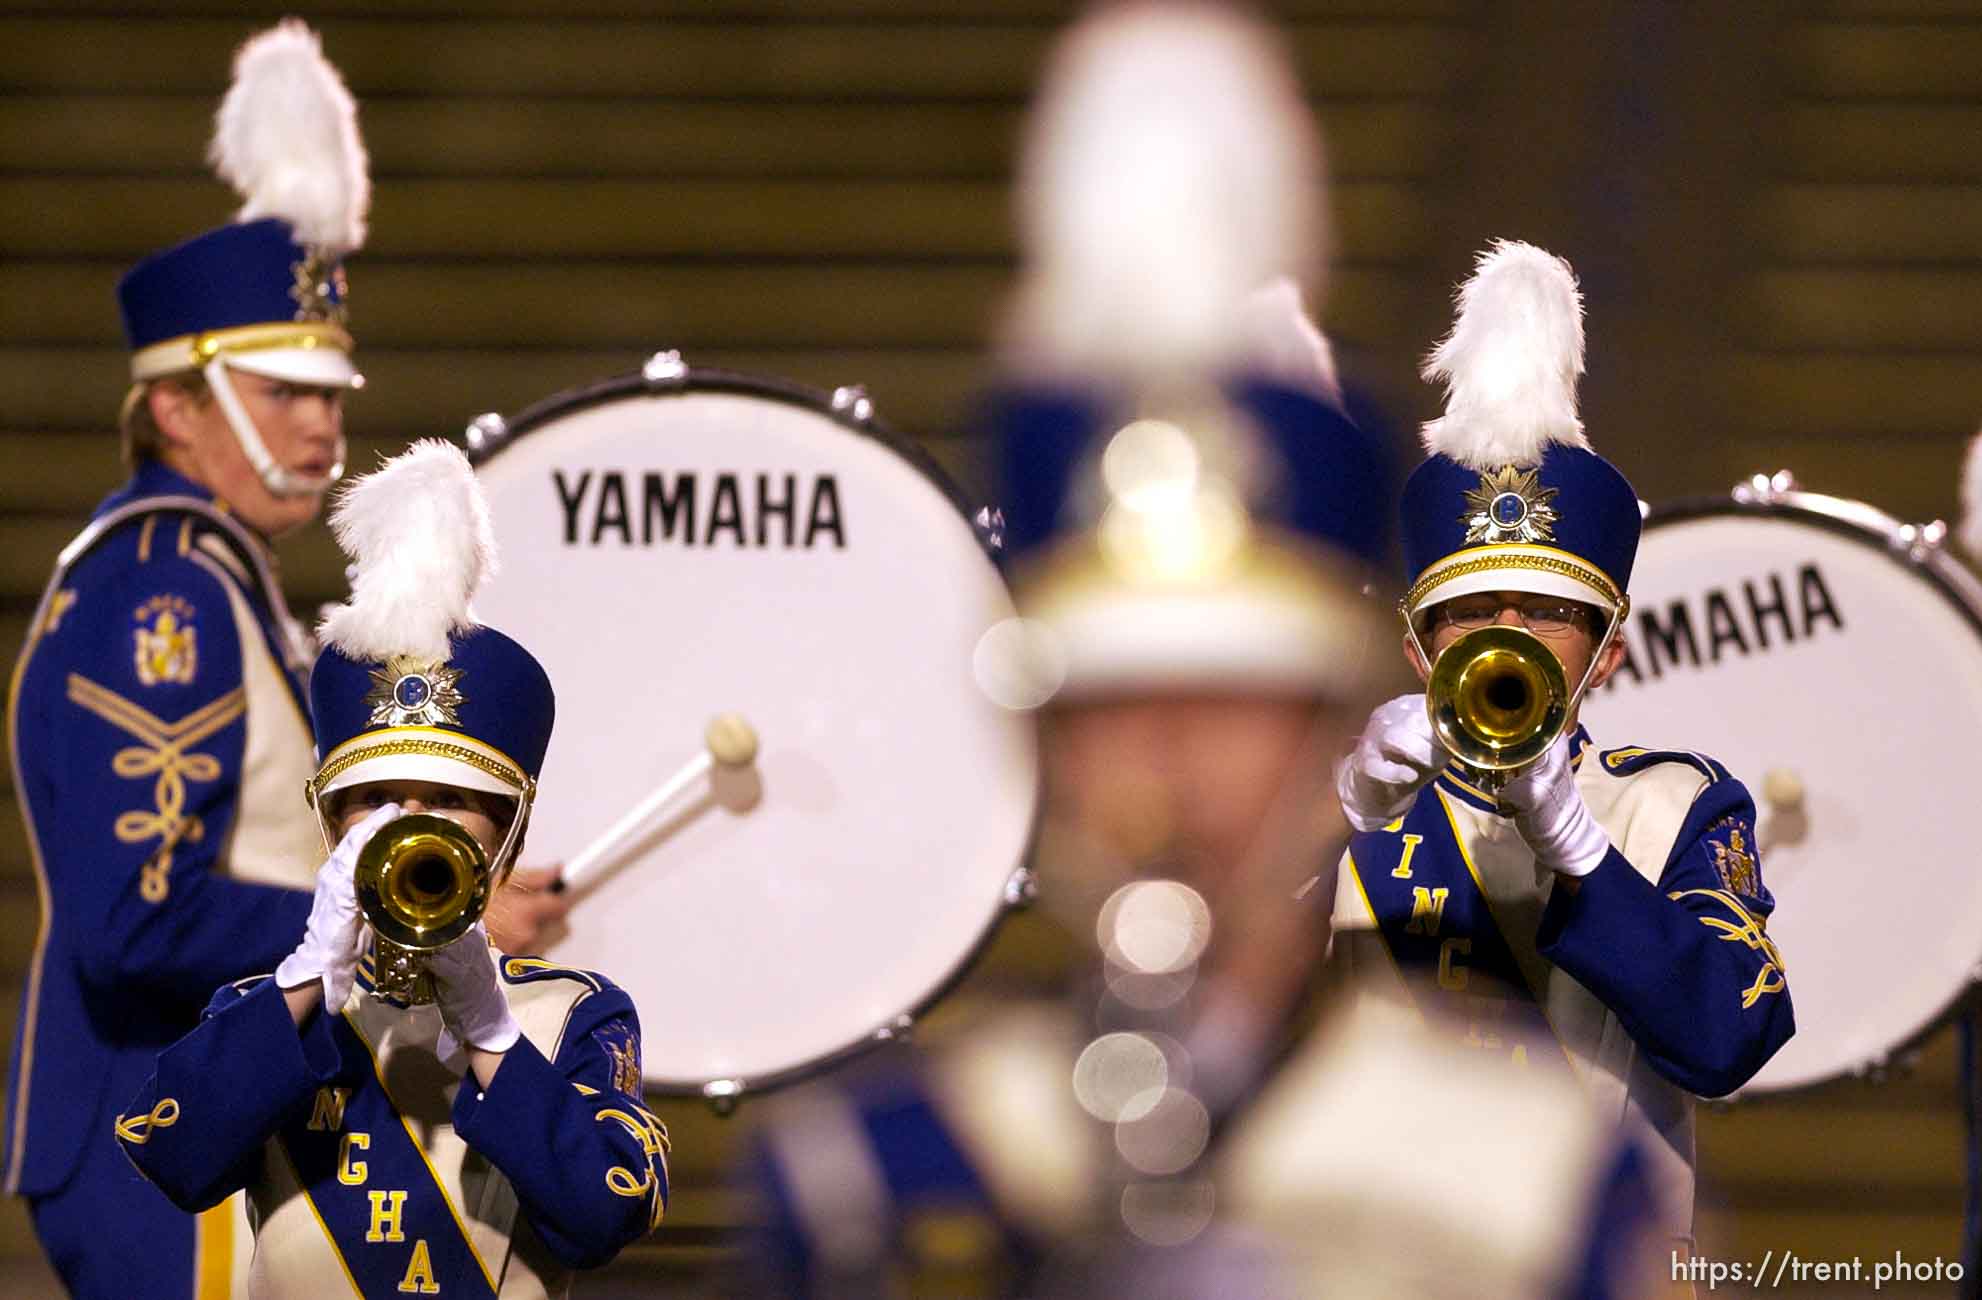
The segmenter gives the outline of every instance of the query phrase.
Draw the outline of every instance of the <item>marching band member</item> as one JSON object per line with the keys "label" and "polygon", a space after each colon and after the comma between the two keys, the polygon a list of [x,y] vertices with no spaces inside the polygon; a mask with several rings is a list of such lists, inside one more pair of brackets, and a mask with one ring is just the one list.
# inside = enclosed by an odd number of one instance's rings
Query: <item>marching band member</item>
{"label": "marching band member", "polygon": [[[1362,593],[1386,551],[1387,450],[1346,415],[1329,350],[1289,282],[1255,292],[1261,272],[1295,268],[1313,246],[1308,122],[1279,51],[1251,21],[1225,8],[1114,6],[1076,29],[1054,59],[1028,158],[1030,262],[997,418],[1014,589],[1036,662],[1017,675],[1058,681],[1039,718],[1046,780],[1037,858],[1041,900],[1081,949],[1071,996],[980,1015],[922,1061],[891,1060],[776,1102],[752,1174],[771,1214],[760,1257],[781,1293],[868,1295],[923,1291],[1042,1295],[1407,1295],[1431,1282],[1481,1296],[1610,1296],[1636,1261],[1649,1198],[1636,1151],[1590,1114],[1579,1090],[1428,1041],[1392,1017],[1336,1017],[1305,1035],[1332,891],[1316,876],[1346,832],[1330,794],[1332,763],[1375,694],[1377,607]],[[1428,1116],[1469,1139],[1440,1165],[1407,1152]]]}
{"label": "marching band member", "polygon": [[[89,526],[59,557],[16,667],[9,736],[44,907],[12,1057],[5,1141],[5,1190],[27,1197],[42,1245],[69,1289],[82,1296],[219,1294],[245,1264],[245,1218],[218,1209],[195,1225],[132,1177],[106,1136],[108,1121],[160,1048],[190,1028],[215,984],[272,964],[308,911],[317,831],[294,794],[311,769],[305,682],[313,647],[285,603],[270,542],[316,519],[324,493],[342,473],[344,395],[362,382],[353,364],[343,260],[364,242],[370,185],[352,99],[308,27],[286,21],[240,49],[209,153],[245,201],[236,221],[140,261],[117,286],[133,376],[120,421],[131,480],[97,507]],[[512,946],[534,951],[569,906],[548,892],[508,889],[489,918]],[[106,1213],[134,1226],[131,1232],[100,1232]]]}
{"label": "marching band member", "polygon": [[130,1160],[182,1207],[196,1211],[245,1186],[256,1213],[251,1293],[271,1297],[320,1297],[343,1276],[359,1295],[433,1294],[533,1297],[566,1294],[572,1270],[599,1265],[660,1222],[667,1192],[665,1127],[643,1106],[637,1016],[628,996],[600,975],[495,951],[480,923],[427,958],[423,975],[404,969],[408,954],[369,935],[353,873],[366,843],[410,812],[439,815],[471,832],[498,883],[520,848],[553,723],[553,692],[541,665],[521,646],[467,612],[472,589],[493,563],[493,535],[474,475],[456,447],[423,442],[349,488],[332,520],[356,566],[352,601],[327,615],[311,684],[320,765],[308,786],[332,851],[318,873],[308,917],[284,936],[292,948],[273,973],[221,985],[198,1028],[164,1051],[115,1132]]}
{"label": "marching band member", "polygon": [[9,737],[44,908],[12,1061],[5,1155],[6,1191],[28,1197],[38,1237],[68,1289],[82,1297],[225,1295],[243,1220],[223,1207],[195,1224],[134,1177],[109,1136],[112,1118],[162,1047],[190,1029],[214,986],[280,959],[308,915],[317,833],[295,794],[311,769],[305,682],[311,648],[284,602],[269,541],[313,520],[344,459],[343,395],[360,382],[351,360],[342,259],[363,241],[369,189],[351,98],[308,29],[289,22],[245,44],[217,119],[212,157],[247,200],[236,221],[140,261],[117,286],[133,376],[120,423],[132,480],[100,503],[89,526],[60,556],[17,665]]}
{"label": "marching band member", "polygon": [[1530,1072],[1575,1075],[1605,1113],[1629,1117],[1647,1136],[1675,1238],[1690,1238],[1694,1156],[1693,1095],[1722,1096],[1745,1083],[1794,1032],[1783,960],[1765,929],[1774,901],[1762,881],[1749,792],[1718,763],[1692,750],[1597,746],[1575,717],[1584,690],[1599,687],[1622,662],[1626,593],[1642,521],[1637,497],[1620,472],[1589,449],[1575,403],[1584,350],[1580,294],[1567,263],[1527,244],[1496,243],[1460,292],[1457,324],[1424,365],[1449,391],[1444,417],[1424,427],[1429,457],[1408,479],[1401,502],[1407,572],[1405,657],[1422,679],[1453,641],[1488,624],[1527,628],[1559,662],[1570,690],[1564,734],[1497,791],[1453,761],[1434,733],[1423,695],[1407,695],[1378,707],[1337,776],[1342,808],[1356,830],[1338,878],[1335,949],[1362,983],[1412,1005],[1474,1047],[1519,1059]]}

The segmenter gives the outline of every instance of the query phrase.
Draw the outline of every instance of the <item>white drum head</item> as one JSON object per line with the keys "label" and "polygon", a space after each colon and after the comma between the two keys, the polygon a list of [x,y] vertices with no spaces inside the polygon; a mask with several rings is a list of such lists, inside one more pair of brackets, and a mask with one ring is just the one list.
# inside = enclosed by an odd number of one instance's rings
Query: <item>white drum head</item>
{"label": "white drum head", "polygon": [[1744,1091],[1773,1092],[1878,1068],[1896,1051],[1933,1028],[1972,979],[1982,953],[1982,899],[1965,812],[1973,803],[1973,737],[1982,734],[1982,637],[1970,611],[1974,584],[1947,555],[1893,549],[1897,523],[1863,506],[1797,493],[1794,502],[1653,516],[1632,576],[1631,671],[1622,671],[1587,703],[1584,716],[1598,745],[1694,749],[1722,761],[1756,798],[1763,878],[1778,902],[1768,929],[1784,956],[1797,1033]]}
{"label": "white drum head", "polygon": [[658,817],[621,866],[578,903],[552,960],[601,971],[630,991],[641,1013],[644,1071],[651,1086],[677,1091],[776,1082],[874,1039],[938,994],[987,937],[1029,845],[1039,783],[1031,722],[988,701],[972,678],[972,652],[986,629],[1013,614],[1005,586],[959,506],[930,468],[829,413],[823,398],[697,371],[679,389],[646,393],[633,381],[543,404],[480,467],[501,549],[501,571],[477,599],[478,616],[515,636],[543,660],[557,692],[558,717],[523,860],[565,862],[704,749],[704,727],[718,713],[741,713],[760,738],[755,765],[702,779]]}

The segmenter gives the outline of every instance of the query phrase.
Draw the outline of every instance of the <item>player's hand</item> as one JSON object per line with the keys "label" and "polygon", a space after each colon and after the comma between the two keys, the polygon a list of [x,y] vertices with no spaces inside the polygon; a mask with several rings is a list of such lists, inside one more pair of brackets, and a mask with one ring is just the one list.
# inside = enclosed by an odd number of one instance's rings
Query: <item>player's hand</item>
{"label": "player's hand", "polygon": [[1536,761],[1514,778],[1500,792],[1501,807],[1513,813],[1515,825],[1534,852],[1538,862],[1552,870],[1580,878],[1594,870],[1611,848],[1607,834],[1590,812],[1575,783],[1570,751],[1572,737],[1565,733]]}
{"label": "player's hand", "polygon": [[287,991],[321,979],[326,1007],[333,1015],[341,1011],[350,994],[363,948],[365,924],[355,896],[353,877],[358,856],[373,834],[400,815],[400,805],[391,803],[380,806],[345,834],[317,874],[311,911],[303,938],[296,949],[276,968],[276,984]]}
{"label": "player's hand", "polygon": [[541,955],[559,935],[572,905],[572,895],[552,891],[558,867],[517,868],[491,898],[483,922],[497,949],[516,955]]}
{"label": "player's hand", "polygon": [[1353,752],[1337,764],[1336,784],[1345,817],[1358,831],[1375,831],[1407,812],[1420,789],[1433,780],[1449,759],[1434,735],[1421,692],[1392,699],[1374,710]]}
{"label": "player's hand", "polygon": [[511,1012],[497,968],[499,957],[480,922],[460,938],[428,956],[428,967],[435,981],[436,999],[444,1024],[453,1036],[468,1047],[491,1053],[505,1052],[515,1044],[522,1032]]}

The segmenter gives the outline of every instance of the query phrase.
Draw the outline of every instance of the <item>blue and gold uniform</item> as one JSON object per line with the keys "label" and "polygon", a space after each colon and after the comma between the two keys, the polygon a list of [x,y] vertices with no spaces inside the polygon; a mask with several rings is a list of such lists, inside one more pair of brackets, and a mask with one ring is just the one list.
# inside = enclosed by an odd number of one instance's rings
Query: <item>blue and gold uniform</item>
{"label": "blue and gold uniform", "polygon": [[[288,23],[243,45],[218,121],[214,158],[248,203],[237,220],[143,259],[119,281],[118,299],[131,361],[123,430],[135,477],[100,505],[89,528],[62,552],[13,675],[8,736],[43,907],[10,1069],[4,1160],[6,1191],[29,1198],[38,1236],[69,1289],[82,1296],[224,1297],[245,1261],[245,1218],[216,1210],[196,1225],[132,1175],[109,1135],[113,1115],[161,1048],[193,1027],[214,986],[267,966],[288,948],[309,910],[312,873],[322,854],[299,790],[313,768],[304,678],[314,649],[288,613],[266,541],[207,486],[166,467],[149,395],[159,382],[216,402],[242,455],[271,498],[316,498],[342,469],[307,475],[275,458],[232,384],[236,372],[321,391],[355,386],[341,259],[361,243],[368,186],[350,98],[306,28]],[[206,473],[206,465],[181,445],[171,463],[185,473]]]}
{"label": "blue and gold uniform", "polygon": [[[352,558],[353,597],[327,614],[309,689],[318,762],[304,784],[332,857],[315,873],[315,907],[289,924],[264,964],[275,976],[223,982],[196,1028],[165,1050],[113,1128],[129,1161],[183,1209],[200,1210],[245,1188],[254,1231],[249,1290],[267,1298],[335,1295],[341,1276],[360,1297],[404,1293],[531,1298],[566,1294],[572,1270],[598,1265],[660,1222],[667,1198],[666,1129],[643,1105],[638,1020],[629,997],[600,975],[492,952],[470,909],[452,942],[418,954],[365,933],[352,869],[374,826],[343,827],[345,798],[403,788],[476,791],[492,829],[476,883],[477,898],[500,886],[522,842],[554,724],[555,692],[541,664],[518,642],[473,620],[468,603],[495,556],[486,507],[465,456],[448,444],[423,442],[349,487],[332,519]],[[390,830],[398,818],[396,794],[370,818]],[[327,1002],[305,1006],[319,980]]]}
{"label": "blue and gold uniform", "polygon": [[[1615,669],[1642,518],[1637,496],[1621,472],[1590,449],[1577,413],[1576,382],[1584,367],[1581,297],[1568,263],[1529,245],[1498,242],[1459,293],[1459,318],[1424,370],[1448,386],[1446,415],[1424,427],[1429,456],[1406,481],[1400,510],[1409,588],[1400,604],[1410,654],[1434,684],[1435,724],[1421,695],[1382,706],[1337,774],[1354,835],[1337,878],[1334,951],[1364,989],[1416,1008],[1430,1025],[1485,1053],[1582,1081],[1602,1113],[1621,1117],[1645,1142],[1671,1237],[1690,1237],[1694,1186],[1693,1096],[1722,1096],[1744,1085],[1795,1031],[1784,960],[1766,929],[1775,902],[1763,882],[1749,791],[1713,759],[1684,749],[1602,748],[1575,722],[1584,691]],[[1564,671],[1557,716],[1566,732],[1498,773],[1453,761],[1448,746],[1492,767],[1500,758],[1453,723],[1459,707],[1438,690],[1446,655],[1477,668],[1477,638],[1498,638]],[[1447,631],[1436,667],[1429,648]]]}
{"label": "blue and gold uniform", "polygon": [[1613,847],[1590,875],[1571,881],[1537,865],[1533,853],[1493,798],[1448,769],[1394,826],[1353,837],[1338,880],[1335,949],[1362,987],[1415,1007],[1471,1047],[1581,1079],[1608,1113],[1631,1115],[1655,1135],[1646,1141],[1665,1204],[1690,1208],[1693,1195],[1693,1095],[1720,1096],[1744,1084],[1794,1031],[1783,959],[1765,930],[1774,902],[1761,878],[1748,791],[1713,760],[1687,752],[1596,748],[1580,729],[1574,738],[1576,785]]}
{"label": "blue and gold uniform", "polygon": [[637,1016],[627,995],[600,975],[509,956],[500,961],[506,996],[524,1034],[485,1090],[477,1088],[458,1046],[441,1043],[442,1019],[435,1005],[409,1007],[375,996],[364,972],[341,1016],[316,1015],[299,1034],[274,980],[255,978],[221,988],[198,1029],[162,1054],[116,1131],[131,1161],[183,1208],[195,1211],[246,1186],[257,1227],[250,1286],[257,1296],[415,1295],[529,1297],[566,1295],[572,1270],[597,1265],[660,1222],[666,1198],[666,1131],[642,1103]]}
{"label": "blue and gold uniform", "polygon": [[[196,1269],[194,1225],[134,1179],[109,1138],[111,1119],[161,1049],[193,1025],[214,986],[282,956],[309,911],[308,885],[322,849],[298,791],[312,769],[303,682],[308,642],[288,614],[263,542],[226,516],[205,490],[148,460],[68,550],[49,584],[15,673],[9,737],[44,908],[12,1057],[6,1135],[6,1190],[31,1198],[37,1230],[68,1285],[80,1295],[123,1294],[139,1257],[161,1282],[147,1294],[190,1294]],[[227,1232],[218,1214],[201,1227],[205,1268],[226,1274]],[[132,1225],[129,1233],[101,1233],[105,1214]]]}
{"label": "blue and gold uniform", "polygon": [[[1502,1060],[1471,1054],[1376,1004],[1362,1004],[1307,1036],[1282,1058],[1248,1063],[1244,1104],[1217,1115],[1198,1173],[1215,1192],[1216,1217],[1198,1240],[1157,1254],[1152,1275],[1105,1272],[1104,1293],[1403,1297],[1464,1291],[1465,1295],[1589,1300],[1642,1295],[1656,1201],[1642,1145],[1620,1141],[1567,1076],[1538,1078]],[[1009,1006],[973,1025],[919,1070],[898,1058],[775,1101],[748,1174],[769,1211],[753,1252],[762,1290],[782,1295],[1081,1294],[1064,1273],[1068,1248],[1107,1241],[1119,1211],[1107,1193],[1116,1156],[1113,1131],[1081,1108],[1069,1086],[1090,1030],[1061,1007]],[[1421,1134],[1429,1117],[1470,1127],[1436,1159],[1398,1159],[1399,1133]]]}

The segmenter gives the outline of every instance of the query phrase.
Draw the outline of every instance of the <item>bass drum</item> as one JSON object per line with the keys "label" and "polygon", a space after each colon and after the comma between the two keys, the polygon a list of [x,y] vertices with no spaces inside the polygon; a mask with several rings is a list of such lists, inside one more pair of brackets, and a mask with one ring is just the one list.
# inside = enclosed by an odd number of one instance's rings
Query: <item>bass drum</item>
{"label": "bass drum", "polygon": [[712,717],[740,713],[760,739],[753,766],[717,769],[668,806],[575,910],[551,960],[601,971],[630,991],[642,1016],[644,1077],[655,1091],[700,1093],[718,1102],[800,1076],[900,1030],[960,974],[1006,908],[1023,897],[1040,774],[1030,719],[992,703],[973,679],[973,653],[988,630],[1014,615],[1005,584],[957,492],[925,455],[885,433],[858,389],[829,395],[786,383],[688,367],[662,353],[643,372],[552,397],[508,422],[484,416],[468,432],[500,544],[500,571],[476,597],[477,616],[513,634],[542,659],[558,692],[558,719],[529,833],[527,862],[567,862],[697,755]]}
{"label": "bass drum", "polygon": [[1633,574],[1627,665],[1584,708],[1598,744],[1695,747],[1725,764],[1756,796],[1763,877],[1778,904],[1768,930],[1781,949],[1795,1008],[1796,1034],[1743,1092],[1774,1093],[1849,1075],[1879,1075],[1891,1059],[1941,1024],[1976,977],[1982,957],[1982,903],[1970,826],[1975,737],[1982,734],[1982,587],[1942,545],[1942,526],[1909,527],[1866,505],[1794,490],[1786,474],[1746,484],[1731,498],[1652,510]]}

